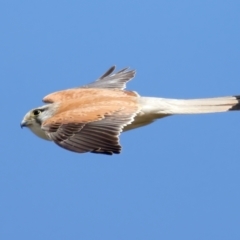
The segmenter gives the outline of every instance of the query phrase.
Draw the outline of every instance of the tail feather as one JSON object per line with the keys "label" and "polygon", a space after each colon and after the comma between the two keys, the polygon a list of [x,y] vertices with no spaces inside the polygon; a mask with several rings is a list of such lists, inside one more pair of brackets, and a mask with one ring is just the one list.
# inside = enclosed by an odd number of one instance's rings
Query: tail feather
{"label": "tail feather", "polygon": [[184,100],[186,99],[178,99],[156,98],[152,98],[144,97],[140,100],[143,107],[143,112],[162,115],[163,114],[169,115],[176,114],[197,114],[206,113],[223,112],[236,110],[240,110],[240,95],[235,96],[213,98],[193,99]]}

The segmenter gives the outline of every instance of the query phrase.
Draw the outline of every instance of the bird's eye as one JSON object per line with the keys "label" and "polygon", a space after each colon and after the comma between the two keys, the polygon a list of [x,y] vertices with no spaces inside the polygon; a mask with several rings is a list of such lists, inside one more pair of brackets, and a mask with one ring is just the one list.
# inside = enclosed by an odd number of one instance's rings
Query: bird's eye
{"label": "bird's eye", "polygon": [[35,116],[39,115],[42,111],[38,109],[37,109],[33,111],[33,115]]}

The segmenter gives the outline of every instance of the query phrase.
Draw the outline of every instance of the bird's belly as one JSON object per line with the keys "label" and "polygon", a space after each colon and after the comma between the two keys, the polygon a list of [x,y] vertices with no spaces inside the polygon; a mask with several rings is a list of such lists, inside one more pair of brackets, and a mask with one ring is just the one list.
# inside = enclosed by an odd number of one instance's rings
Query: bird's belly
{"label": "bird's belly", "polygon": [[157,114],[146,114],[142,112],[140,112],[135,116],[134,121],[130,124],[124,127],[123,131],[126,131],[141,127],[145,126],[154,122],[155,120],[168,116],[168,115],[161,114],[163,115]]}

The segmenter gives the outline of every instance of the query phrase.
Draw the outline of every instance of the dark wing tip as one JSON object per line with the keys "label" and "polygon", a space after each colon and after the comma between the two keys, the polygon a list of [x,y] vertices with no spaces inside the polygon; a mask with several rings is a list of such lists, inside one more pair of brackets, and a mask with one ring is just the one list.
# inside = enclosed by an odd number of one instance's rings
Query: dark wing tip
{"label": "dark wing tip", "polygon": [[115,67],[116,66],[113,66],[105,72],[102,76],[95,81],[89,84],[83,86],[80,88],[99,88],[118,89],[122,89],[122,90],[126,88],[126,83],[130,81],[131,79],[135,77],[136,71],[134,70],[129,70],[129,68],[124,68],[119,71],[114,73]]}
{"label": "dark wing tip", "polygon": [[111,67],[100,77],[98,78],[101,79],[102,79],[108,76],[113,73],[116,67],[115,65]]}
{"label": "dark wing tip", "polygon": [[91,151],[91,153],[100,154],[111,155],[116,154],[120,154],[121,150],[121,147],[120,149],[112,151],[110,151],[102,149],[98,149]]}

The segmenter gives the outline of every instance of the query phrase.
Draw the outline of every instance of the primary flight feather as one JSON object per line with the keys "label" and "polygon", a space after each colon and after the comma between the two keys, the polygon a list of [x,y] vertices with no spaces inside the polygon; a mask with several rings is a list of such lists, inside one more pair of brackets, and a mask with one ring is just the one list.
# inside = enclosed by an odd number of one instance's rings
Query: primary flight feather
{"label": "primary flight feather", "polygon": [[74,152],[81,153],[90,152],[94,153],[109,154],[120,153],[121,147],[119,140],[119,136],[122,131],[129,130],[147,125],[160,118],[176,114],[197,114],[204,113],[223,112],[235,110],[240,110],[240,96],[234,96],[213,98],[195,99],[190,99],[186,100],[149,97],[141,97],[136,92],[124,90],[127,82],[131,80],[135,75],[135,71],[126,68],[114,73],[115,67],[113,65],[107,72],[94,82],[84,86],[51,93],[43,98],[45,105],[31,110],[25,115],[21,123],[21,127],[27,127],[38,136],[47,140],[53,141],[61,147]]}

